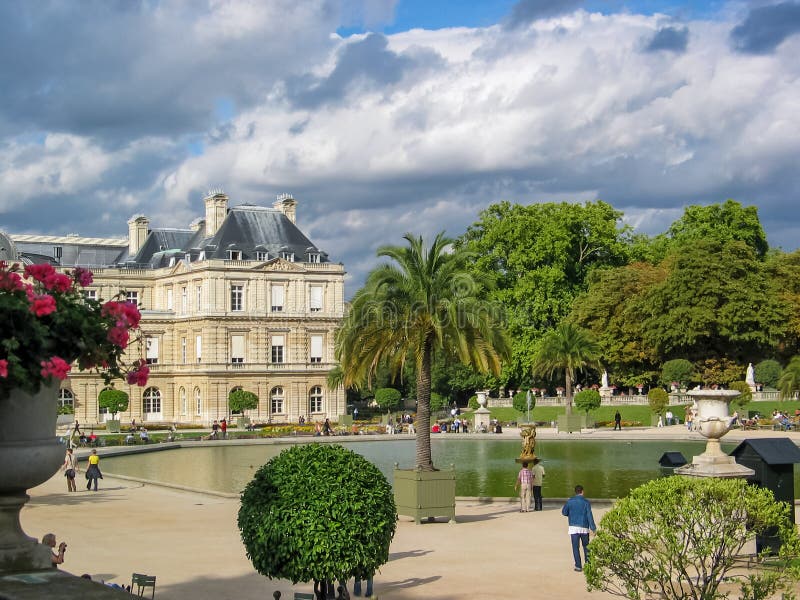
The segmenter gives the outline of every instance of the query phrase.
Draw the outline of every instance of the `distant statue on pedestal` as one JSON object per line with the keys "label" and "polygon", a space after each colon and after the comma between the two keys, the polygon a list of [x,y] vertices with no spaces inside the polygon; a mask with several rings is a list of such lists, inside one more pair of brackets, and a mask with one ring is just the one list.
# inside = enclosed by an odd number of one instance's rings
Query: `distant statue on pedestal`
{"label": "distant statue on pedestal", "polygon": [[604,388],[608,388],[609,386],[608,379],[608,375],[606,370],[604,370],[602,375],[601,382],[601,387]]}
{"label": "distant statue on pedestal", "polygon": [[752,391],[756,391],[756,383],[754,377],[754,369],[752,363],[749,363],[746,373],[746,377],[745,381]]}

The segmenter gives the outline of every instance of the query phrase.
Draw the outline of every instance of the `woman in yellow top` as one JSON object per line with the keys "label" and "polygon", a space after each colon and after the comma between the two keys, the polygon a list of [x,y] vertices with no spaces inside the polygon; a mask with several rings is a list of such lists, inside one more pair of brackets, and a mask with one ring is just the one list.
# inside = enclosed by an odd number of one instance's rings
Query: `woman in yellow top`
{"label": "woman in yellow top", "polygon": [[93,482],[95,493],[98,489],[98,480],[103,478],[102,474],[99,468],[99,464],[100,458],[97,454],[96,449],[92,449],[92,454],[88,457],[89,466],[86,472],[87,485],[85,489],[90,490]]}

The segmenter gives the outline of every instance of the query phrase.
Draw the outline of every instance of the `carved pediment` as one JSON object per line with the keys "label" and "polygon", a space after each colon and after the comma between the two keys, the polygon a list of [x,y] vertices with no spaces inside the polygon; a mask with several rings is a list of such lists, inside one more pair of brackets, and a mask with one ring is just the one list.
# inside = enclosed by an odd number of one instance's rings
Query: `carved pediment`
{"label": "carved pediment", "polygon": [[191,269],[185,260],[177,260],[174,266],[168,268],[168,272],[170,275],[174,275],[189,272]]}
{"label": "carved pediment", "polygon": [[255,268],[258,270],[270,272],[304,272],[307,270],[295,263],[279,258],[275,258],[263,263]]}

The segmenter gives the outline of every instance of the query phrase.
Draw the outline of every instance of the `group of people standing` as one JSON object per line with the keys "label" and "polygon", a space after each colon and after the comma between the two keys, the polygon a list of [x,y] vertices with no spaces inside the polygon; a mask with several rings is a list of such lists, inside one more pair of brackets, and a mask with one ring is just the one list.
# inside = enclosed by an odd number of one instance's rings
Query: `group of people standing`
{"label": "group of people standing", "polygon": [[[98,491],[98,480],[103,478],[102,473],[99,467],[100,458],[97,454],[97,450],[93,448],[88,460],[88,466],[85,473],[85,477],[87,482],[86,487],[87,491],[93,488],[95,492]],[[77,490],[75,481],[78,473],[78,462],[76,457],[72,448],[67,448],[62,469],[66,478],[69,492],[76,492]]]}
{"label": "group of people standing", "polygon": [[515,485],[515,490],[519,490],[520,500],[520,512],[530,512],[531,502],[531,496],[533,497],[534,511],[542,511],[542,488],[545,471],[539,458],[533,458],[533,469],[528,469],[528,462],[522,462],[522,467],[519,471]]}

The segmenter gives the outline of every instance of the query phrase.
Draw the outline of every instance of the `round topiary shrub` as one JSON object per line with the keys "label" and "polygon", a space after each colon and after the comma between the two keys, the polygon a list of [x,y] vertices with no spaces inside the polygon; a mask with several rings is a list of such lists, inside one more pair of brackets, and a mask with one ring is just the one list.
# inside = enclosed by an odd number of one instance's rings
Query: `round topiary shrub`
{"label": "round topiary shrub", "polygon": [[112,419],[116,419],[116,414],[127,410],[129,405],[129,397],[126,392],[112,388],[106,388],[99,393],[98,398],[98,406],[105,409],[112,414]]}
{"label": "round topiary shrub", "polygon": [[468,403],[468,408],[475,410],[479,409],[480,407],[479,403],[478,402],[477,395],[473,395],[469,398]]}
{"label": "round topiary shrub", "polygon": [[397,515],[392,488],[378,468],[361,456],[338,445],[322,444],[306,444],[285,450],[260,468],[242,493],[238,524],[247,555],[258,572],[268,577],[287,579],[294,583],[314,581],[316,591],[324,581],[346,580],[352,577],[367,578],[388,560],[389,546],[395,532]]}

